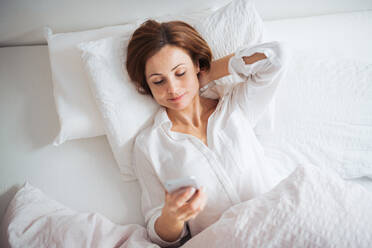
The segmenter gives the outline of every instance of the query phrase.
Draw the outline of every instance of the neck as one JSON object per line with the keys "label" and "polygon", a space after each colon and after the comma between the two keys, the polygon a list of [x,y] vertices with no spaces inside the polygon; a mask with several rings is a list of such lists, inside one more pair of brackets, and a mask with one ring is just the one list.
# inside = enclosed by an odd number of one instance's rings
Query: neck
{"label": "neck", "polygon": [[169,118],[174,125],[191,126],[196,128],[200,127],[203,123],[204,118],[203,117],[205,112],[207,111],[208,107],[204,98],[202,98],[197,94],[196,94],[191,103],[185,109],[179,110],[174,110],[167,108],[167,113]]}

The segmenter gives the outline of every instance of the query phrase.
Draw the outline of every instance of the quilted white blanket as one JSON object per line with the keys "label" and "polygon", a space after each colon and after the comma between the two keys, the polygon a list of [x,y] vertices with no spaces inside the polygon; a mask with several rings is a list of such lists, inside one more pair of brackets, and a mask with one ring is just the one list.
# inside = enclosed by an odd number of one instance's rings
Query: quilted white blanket
{"label": "quilted white blanket", "polygon": [[309,164],[305,166],[300,166],[287,178],[280,183],[276,188],[260,197],[236,205],[227,210],[218,221],[185,244],[184,247],[318,247],[371,247],[372,241],[372,194],[360,186],[343,180],[332,172],[319,169]]}
{"label": "quilted white blanket", "polygon": [[[272,190],[254,199],[237,204],[226,211],[217,222],[189,240],[182,247],[313,247],[370,247],[372,243],[372,194],[360,185],[343,180],[332,170],[322,169],[309,164],[298,166],[294,172],[280,183]],[[27,184],[17,193],[10,205],[5,218],[6,233],[11,247],[159,247],[150,242],[147,236],[145,228],[139,225],[131,225],[121,226],[113,223],[104,217],[98,214],[77,213],[49,199],[38,190]]]}
{"label": "quilted white blanket", "polygon": [[311,50],[293,50],[286,77],[280,83],[276,97],[275,114],[275,128],[270,132],[261,128],[255,130],[259,140],[265,150],[265,154],[273,160],[269,162],[279,168],[293,165],[310,163],[320,167],[331,168],[344,178],[348,179],[366,176],[372,178],[372,120],[371,116],[372,104],[372,63],[365,61],[348,58],[313,55]]}

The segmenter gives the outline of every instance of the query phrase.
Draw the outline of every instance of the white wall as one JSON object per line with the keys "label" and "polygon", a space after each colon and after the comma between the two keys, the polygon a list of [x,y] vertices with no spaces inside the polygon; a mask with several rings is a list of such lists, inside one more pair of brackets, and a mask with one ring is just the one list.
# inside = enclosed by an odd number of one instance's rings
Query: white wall
{"label": "white wall", "polygon": [[264,20],[270,20],[286,18],[302,17],[316,15],[321,15],[333,13],[346,12],[356,11],[363,10],[372,10],[372,0],[276,0],[255,0],[257,8]]}
{"label": "white wall", "polygon": [[[62,32],[78,31],[93,28],[117,24],[121,24],[140,17],[152,16],[175,13],[188,12],[199,9],[204,9],[213,6],[220,6],[225,3],[229,2],[229,0],[190,0],[186,1],[164,0],[152,1],[154,0],[111,0],[107,1],[97,0],[82,0],[78,1],[72,0],[0,0],[0,46],[30,44],[45,44],[43,36],[43,26],[48,25],[57,33]],[[304,16],[372,9],[372,0],[262,0],[255,0],[258,9],[264,20],[292,17],[300,17]]]}

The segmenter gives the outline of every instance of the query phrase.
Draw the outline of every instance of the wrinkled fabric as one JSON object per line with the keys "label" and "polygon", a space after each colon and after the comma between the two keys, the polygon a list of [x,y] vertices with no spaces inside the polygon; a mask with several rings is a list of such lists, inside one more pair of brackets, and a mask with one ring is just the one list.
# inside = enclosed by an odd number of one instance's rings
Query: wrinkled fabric
{"label": "wrinkled fabric", "polygon": [[4,230],[8,246],[14,248],[22,248],[63,247],[110,248],[117,247],[126,248],[133,247],[154,248],[159,247],[151,242],[148,238],[146,230],[143,226],[136,224],[123,225],[115,224],[103,215],[96,213],[89,213],[79,212],[69,208],[45,195],[42,191],[28,183],[26,183],[16,194],[10,203],[2,221],[2,229]]}
{"label": "wrinkled fabric", "polygon": [[[282,44],[278,42],[269,42],[251,46],[240,47],[229,61],[228,69],[237,82],[229,87],[215,87],[210,89],[218,94],[219,100],[217,107],[208,120],[207,133],[207,145],[192,135],[171,131],[172,125],[165,108],[161,107],[155,116],[153,124],[144,130],[137,136],[134,147],[135,169],[142,191],[142,209],[149,235],[152,241],[162,246],[170,245],[177,247],[178,241],[186,235],[185,229],[179,240],[169,243],[161,239],[154,230],[154,223],[161,213],[165,196],[163,183],[168,180],[189,176],[195,176],[200,185],[204,186],[208,199],[205,209],[195,218],[187,222],[190,228],[191,236],[194,236],[218,220],[222,213],[231,206],[253,198],[273,188],[281,178],[265,159],[263,150],[255,135],[253,129],[273,99],[276,89],[285,71],[286,53]],[[265,54],[267,58],[251,64],[244,64],[243,56],[250,56],[257,52]]]}
{"label": "wrinkled fabric", "polygon": [[363,186],[344,180],[332,170],[315,166],[310,164],[298,164],[297,169],[277,185],[273,190],[253,199],[238,204],[225,211],[218,221],[190,240],[182,248],[197,247],[244,248],[248,247],[293,248],[299,247],[344,248],[364,248],[371,247],[372,241],[372,193],[366,190]]}
{"label": "wrinkled fabric", "polygon": [[[341,179],[333,170],[317,167],[311,164],[299,164],[293,173],[283,180],[270,191],[247,201],[243,201],[227,209],[217,221],[186,242],[182,247],[186,248],[213,247],[239,248],[252,247],[320,247],[324,248],[343,247],[369,247],[372,242],[372,193],[366,190],[363,186]],[[144,227],[136,224],[124,225],[115,224],[100,214],[77,212],[49,198],[38,189],[27,183],[17,193],[10,203],[3,220],[3,224],[10,247],[28,247],[32,248],[49,247],[121,247],[142,247],[155,248],[159,246],[151,242]]]}

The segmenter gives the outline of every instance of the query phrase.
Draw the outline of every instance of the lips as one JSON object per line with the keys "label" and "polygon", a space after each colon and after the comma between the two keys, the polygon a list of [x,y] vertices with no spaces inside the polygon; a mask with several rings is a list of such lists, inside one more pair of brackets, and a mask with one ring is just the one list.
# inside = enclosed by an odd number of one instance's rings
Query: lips
{"label": "lips", "polygon": [[186,93],[183,94],[175,98],[172,98],[168,100],[172,102],[176,102],[180,100],[181,100]]}

